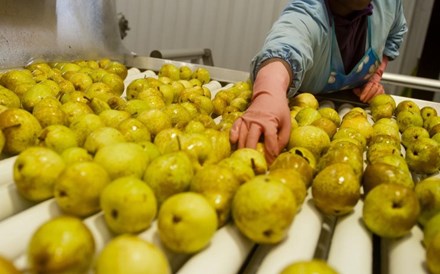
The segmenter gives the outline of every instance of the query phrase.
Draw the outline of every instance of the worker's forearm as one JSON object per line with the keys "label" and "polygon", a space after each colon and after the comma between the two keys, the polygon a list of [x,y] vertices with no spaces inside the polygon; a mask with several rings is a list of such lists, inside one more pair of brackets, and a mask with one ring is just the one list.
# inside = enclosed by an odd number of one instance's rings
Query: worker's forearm
{"label": "worker's forearm", "polygon": [[286,62],[279,59],[271,59],[264,63],[258,72],[254,84],[254,95],[262,91],[271,92],[282,94],[285,96],[289,87],[291,80],[290,71]]}

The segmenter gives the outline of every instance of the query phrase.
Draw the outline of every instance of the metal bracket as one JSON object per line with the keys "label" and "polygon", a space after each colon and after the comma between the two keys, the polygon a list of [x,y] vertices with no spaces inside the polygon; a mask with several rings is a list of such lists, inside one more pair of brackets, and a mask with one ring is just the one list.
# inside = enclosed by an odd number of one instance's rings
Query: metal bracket
{"label": "metal bracket", "polygon": [[200,59],[202,60],[204,65],[214,66],[214,64],[211,50],[207,48],[202,49],[172,49],[158,50],[154,50],[150,53],[150,57],[165,59],[176,60],[183,61],[188,60],[192,63],[198,64]]}

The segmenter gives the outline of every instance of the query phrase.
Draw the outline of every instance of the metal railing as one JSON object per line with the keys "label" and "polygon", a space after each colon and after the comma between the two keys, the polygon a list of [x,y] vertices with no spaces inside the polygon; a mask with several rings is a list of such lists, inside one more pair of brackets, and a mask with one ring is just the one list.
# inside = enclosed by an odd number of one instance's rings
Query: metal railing
{"label": "metal railing", "polygon": [[388,73],[384,73],[382,78],[382,82],[386,84],[391,84],[397,86],[412,88],[436,92],[440,92],[440,80],[431,79],[427,78],[412,76],[398,74]]}

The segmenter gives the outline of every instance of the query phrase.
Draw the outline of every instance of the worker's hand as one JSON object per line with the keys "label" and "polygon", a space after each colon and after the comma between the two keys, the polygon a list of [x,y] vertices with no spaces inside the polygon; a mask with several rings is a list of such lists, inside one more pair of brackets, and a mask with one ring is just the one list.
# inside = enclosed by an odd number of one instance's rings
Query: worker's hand
{"label": "worker's hand", "polygon": [[[266,160],[270,164],[278,155],[288,142],[291,128],[290,113],[286,92],[290,79],[285,67],[279,62],[274,62],[263,67],[258,74],[254,84],[254,92],[251,104],[244,114],[236,120],[231,129],[230,135],[230,139],[233,144],[238,144],[238,148],[248,147],[255,149],[262,136],[264,139],[264,144]],[[287,73],[287,78],[283,77],[283,73]]]}
{"label": "worker's hand", "polygon": [[382,75],[388,63],[388,57],[384,56],[383,57],[382,62],[381,64],[376,71],[362,87],[358,88],[354,88],[353,91],[357,96],[359,96],[360,101],[365,102],[363,103],[368,103],[374,96],[385,93],[385,91],[381,83],[380,82],[382,78]]}
{"label": "worker's hand", "polygon": [[261,136],[264,137],[264,144],[266,160],[270,163],[277,157],[281,150],[285,147],[289,140],[291,126],[290,119],[290,113],[287,98],[279,98],[275,97],[269,92],[260,92],[254,99],[246,112],[239,118],[235,122],[231,130],[230,138],[232,143],[238,143],[238,148],[247,147],[256,148]]}
{"label": "worker's hand", "polygon": [[384,89],[381,83],[380,84],[381,79],[381,75],[380,77],[377,73],[377,72],[371,77],[370,77],[369,81],[361,87],[359,88],[354,88],[353,91],[359,98],[361,102],[368,103],[374,96],[385,93]]}

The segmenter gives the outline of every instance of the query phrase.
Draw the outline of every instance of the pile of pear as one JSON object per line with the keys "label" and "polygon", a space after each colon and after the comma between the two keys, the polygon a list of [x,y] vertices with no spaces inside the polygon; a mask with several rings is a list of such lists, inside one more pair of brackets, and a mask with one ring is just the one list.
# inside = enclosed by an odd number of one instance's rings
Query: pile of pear
{"label": "pile of pear", "polygon": [[[46,222],[34,233],[26,251],[28,267],[38,273],[48,273],[71,270],[75,274],[91,268],[97,273],[105,273],[109,269],[121,269],[126,274],[129,266],[144,273],[170,273],[171,266],[167,260],[158,259],[162,266],[155,267],[140,265],[132,261],[136,257],[111,250],[120,245],[127,245],[126,250],[155,252],[154,258],[164,256],[164,251],[144,241],[140,243],[123,235],[139,235],[156,225],[161,243],[168,252],[192,255],[206,248],[218,229],[233,222],[246,237],[258,243],[276,243],[283,240],[306,195],[306,182],[310,182],[312,169],[304,158],[296,155],[297,167],[273,167],[271,172],[261,149],[234,149],[229,142],[229,129],[251,102],[250,82],[238,82],[222,88],[214,96],[208,87],[211,80],[208,69],[193,69],[166,64],[157,73],[157,77],[145,77],[125,83],[129,70],[121,63],[107,59],[51,63],[37,63],[1,74],[0,118],[2,158],[16,156],[13,173],[15,186],[20,196],[35,203],[53,199],[63,215]],[[82,226],[77,222],[102,212],[107,229],[114,235],[103,251],[97,250],[87,226]],[[76,242],[58,240],[64,237],[77,237]],[[115,261],[124,265],[114,266]],[[287,172],[296,168],[298,172]],[[143,267],[153,269],[148,272]],[[304,177],[302,169],[307,170]]]}
{"label": "pile of pear", "polygon": [[[271,164],[265,160],[262,143],[255,149],[246,148],[236,149],[229,143],[229,131],[234,121],[246,111],[252,96],[252,86],[249,80],[222,86],[213,94],[211,77],[208,68],[164,64],[154,77],[145,77],[125,82],[129,70],[121,63],[107,59],[95,60],[31,64],[21,69],[7,71],[0,74],[0,146],[2,158],[17,156],[14,165],[14,182],[19,194],[35,204],[53,198],[65,218],[49,220],[34,234],[27,251],[29,267],[43,273],[68,270],[75,265],[80,273],[91,268],[97,273],[107,273],[108,269],[121,269],[119,273],[169,273],[173,270],[163,249],[179,254],[192,255],[208,247],[216,231],[226,225],[234,225],[246,237],[257,244],[277,244],[285,239],[310,190],[312,202],[321,213],[339,216],[349,215],[361,199],[364,203],[362,220],[366,228],[382,237],[397,238],[407,235],[414,226],[431,227],[428,234],[433,235],[435,225],[427,225],[440,210],[440,187],[435,175],[440,167],[440,120],[434,108],[426,107],[421,109],[413,102],[406,100],[398,104],[388,95],[375,96],[367,109],[355,107],[341,116],[333,106],[321,105],[312,93],[300,93],[289,100],[292,130],[287,146]],[[102,250],[97,250],[85,226],[78,230],[78,221],[102,212],[107,229],[114,235]],[[64,244],[49,235],[82,232],[81,241]],[[155,226],[162,248],[137,237]],[[133,258],[137,251],[156,259],[141,264]],[[439,243],[428,246],[427,242],[438,243],[440,240],[426,240],[427,254],[438,254]],[[56,250],[66,250],[64,258],[57,257]],[[425,176],[417,184],[413,176]],[[427,259],[429,265],[436,267],[433,259]],[[84,250],[74,255],[72,250]],[[396,217],[398,209],[403,213]]]}
{"label": "pile of pear", "polygon": [[[358,202],[362,200],[362,222],[366,229],[381,237],[395,239],[400,239],[410,234],[415,225],[424,230],[425,239],[422,243],[426,249],[426,262],[429,270],[433,273],[439,273],[439,240],[433,241],[434,236],[440,238],[439,228],[440,216],[440,179],[438,175],[440,165],[439,120],[436,109],[431,106],[420,107],[410,99],[405,99],[396,104],[394,97],[387,94],[378,95],[371,100],[367,108],[353,107],[343,115],[335,111],[334,107],[322,106],[308,93],[302,93],[289,100],[292,129],[287,149],[307,159],[313,169],[310,184],[313,204],[324,215],[345,216],[351,213]],[[286,156],[282,153],[274,163]]]}
{"label": "pile of pear", "polygon": [[[387,206],[380,207],[371,202],[372,207],[364,208],[364,213],[368,211],[376,211],[376,216],[369,214],[370,218],[365,220],[371,230],[384,237],[399,238],[409,234],[413,226],[417,225],[423,230],[424,238],[422,243],[426,251],[426,265],[430,273],[440,273],[440,264],[439,260],[440,248],[440,236],[438,223],[440,211],[440,178],[438,174],[440,166],[440,149],[438,132],[440,119],[435,108],[428,105],[420,108],[412,99],[404,99],[397,104],[391,96],[381,95],[375,97],[370,103],[371,113],[375,123],[375,133],[367,155],[367,167],[364,174],[364,191],[368,193],[365,203],[369,200],[383,199],[388,201]],[[388,215],[393,218],[386,220],[378,221],[380,215]],[[401,217],[391,213],[395,207],[401,211]],[[377,186],[378,182],[390,183]],[[389,228],[385,229],[384,221],[386,221]],[[436,236],[437,240],[433,241]]]}
{"label": "pile of pear", "polygon": [[366,118],[367,116],[365,110],[355,107],[342,117],[335,109],[333,105],[321,105],[312,93],[300,93],[289,101],[291,112],[292,129],[287,149],[307,160],[312,170],[307,186],[311,187],[312,202],[322,214],[340,216],[351,213],[361,196],[361,181],[363,170],[363,153],[366,147],[366,136],[370,134],[371,125]]}

